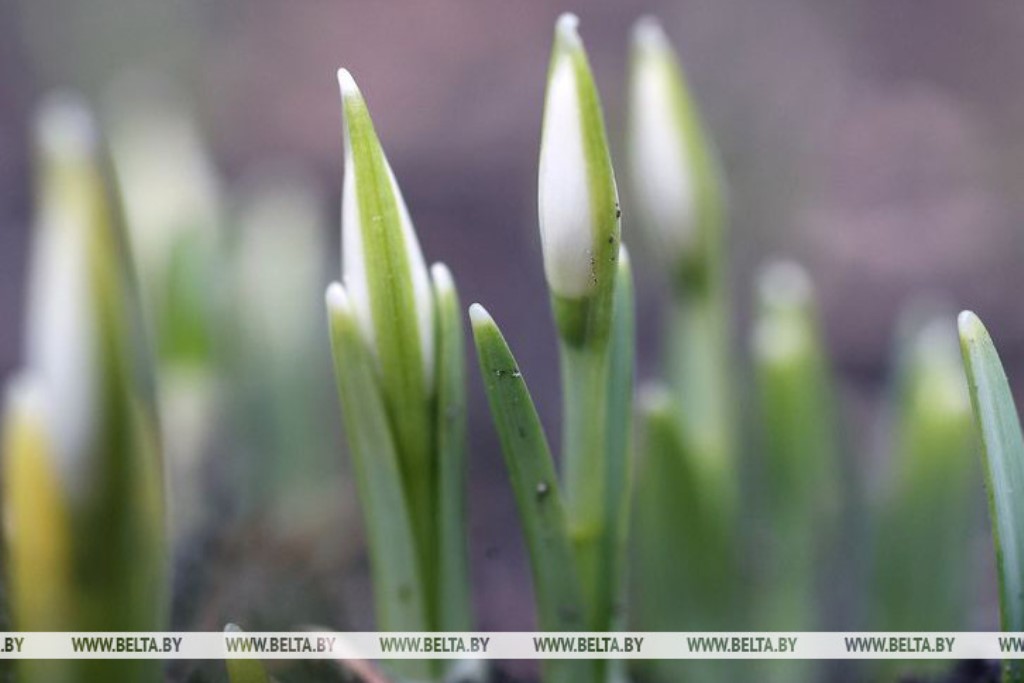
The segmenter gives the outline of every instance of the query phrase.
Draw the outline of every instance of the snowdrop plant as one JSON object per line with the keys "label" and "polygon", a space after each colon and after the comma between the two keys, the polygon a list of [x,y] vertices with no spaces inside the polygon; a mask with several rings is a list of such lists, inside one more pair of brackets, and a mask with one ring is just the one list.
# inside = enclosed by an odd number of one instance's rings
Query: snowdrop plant
{"label": "snowdrop plant", "polygon": [[[1016,406],[1001,362],[990,335],[981,321],[973,312],[963,311],[958,318],[960,345],[968,380],[972,409],[981,439],[989,515],[995,549],[999,589],[1000,618],[1002,630],[1013,633],[1024,630],[1024,500],[1019,494],[1024,486],[1024,440]],[[1004,660],[1002,680],[1006,683],[1019,683],[1024,680],[1024,666],[1020,659]]]}
{"label": "snowdrop plant", "polygon": [[628,159],[636,221],[661,262],[670,282],[670,301],[664,356],[665,373],[676,395],[685,436],[710,458],[719,459],[733,467],[734,418],[731,411],[731,385],[724,247],[725,215],[724,190],[715,148],[705,128],[674,51],[656,18],[644,17],[634,26],[629,91]]}
{"label": "snowdrop plant", "polygon": [[[758,553],[762,559],[760,627],[775,630],[813,630],[821,628],[819,581],[838,569],[830,564],[829,547],[840,534],[839,515],[842,496],[839,485],[839,448],[833,402],[833,383],[821,331],[812,282],[804,270],[792,261],[771,262],[760,272],[757,283],[757,309],[750,343],[758,398],[761,446],[756,467],[763,490],[759,518],[766,522]],[[814,680],[814,662],[789,661],[764,665],[764,680]]]}
{"label": "snowdrop plant", "polygon": [[[538,207],[544,265],[560,347],[564,409],[562,429],[563,480],[559,486],[546,439],[519,368],[492,317],[477,303],[470,312],[480,366],[530,551],[540,628],[547,630],[610,630],[617,622],[628,504],[631,396],[633,377],[633,308],[631,276],[625,250],[620,243],[620,210],[598,95],[574,15],[565,14],[557,21],[543,118],[538,180]],[[603,662],[546,662],[546,680],[602,680]]]}
{"label": "snowdrop plant", "polygon": [[[37,118],[38,185],[36,225],[31,262],[24,366],[9,390],[5,410],[4,470],[5,534],[13,623],[18,630],[155,631],[167,626],[167,560],[163,477],[151,362],[145,339],[127,241],[93,119],[82,103],[67,94],[48,99]],[[72,662],[25,662],[20,671],[22,681],[158,681],[160,661],[109,661],[89,660]]]}
{"label": "snowdrop plant", "polygon": [[118,81],[109,91],[105,106],[112,160],[138,275],[144,316],[152,333],[158,379],[158,408],[163,429],[162,444],[168,468],[171,528],[176,542],[196,532],[208,511],[201,477],[223,412],[219,322],[223,319],[223,220],[218,178],[194,120],[174,95],[151,74],[136,74]]}
{"label": "snowdrop plant", "polygon": [[[407,631],[467,630],[471,619],[465,544],[465,405],[463,331],[456,288],[448,269],[440,263],[428,271],[401,192],[378,140],[366,104],[350,73],[343,69],[339,73],[345,128],[345,169],[342,205],[343,281],[330,285],[326,297],[332,347],[343,417],[366,524],[372,564],[378,628]],[[405,662],[412,668],[405,674],[425,679],[437,675],[432,665]]]}
{"label": "snowdrop plant", "polygon": [[[722,183],[715,154],[674,51],[656,18],[644,17],[633,28],[626,152],[631,186],[632,215],[670,286],[663,351],[664,381],[644,389],[640,406],[641,449],[637,478],[636,516],[634,525],[635,561],[630,569],[632,626],[640,630],[738,628],[741,583],[738,571],[738,473],[732,448],[736,424],[730,409],[731,381],[723,253],[724,207]],[[686,675],[708,677],[706,662],[648,662],[649,675],[672,681]],[[685,519],[683,530],[676,530],[673,520]],[[686,578],[670,580],[679,571]]]}

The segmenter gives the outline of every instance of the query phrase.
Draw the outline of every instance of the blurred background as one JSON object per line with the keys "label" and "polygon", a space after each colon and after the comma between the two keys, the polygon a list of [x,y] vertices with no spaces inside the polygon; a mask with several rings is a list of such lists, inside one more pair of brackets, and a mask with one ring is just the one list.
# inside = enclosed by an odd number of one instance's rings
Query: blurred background
{"label": "blurred background", "polygon": [[[770,256],[789,256],[805,264],[818,287],[828,343],[840,384],[850,449],[869,472],[877,455],[877,414],[890,368],[894,324],[901,308],[922,294],[980,314],[993,332],[1011,379],[1024,380],[1024,316],[1019,311],[1024,278],[1024,87],[1024,5],[1014,0],[903,2],[888,0],[704,0],[567,3],[487,1],[231,0],[0,0],[0,376],[8,376],[21,362],[23,304],[32,211],[31,115],[38,101],[54,87],[80,90],[105,119],[120,82],[159,73],[179,106],[195,117],[224,192],[226,241],[248,221],[246,193],[258,177],[282,173],[301,182],[321,262],[307,272],[310,314],[309,371],[317,390],[301,411],[315,437],[285,437],[277,452],[318,451],[302,463],[323,483],[316,504],[281,502],[283,519],[317,518],[296,532],[248,513],[236,489],[218,501],[213,532],[190,535],[178,581],[199,582],[220,600],[176,607],[178,625],[214,630],[232,612],[246,611],[251,629],[261,626],[250,595],[287,586],[274,600],[317,603],[310,616],[338,627],[367,626],[370,612],[354,494],[347,482],[320,303],[322,286],[339,275],[338,226],[342,148],[336,68],[349,67],[364,93],[412,214],[426,257],[450,264],[465,304],[482,301],[502,324],[552,434],[559,421],[557,356],[536,228],[536,171],[544,82],[554,19],[563,10],[577,11],[599,88],[624,188],[622,151],[629,30],[638,15],[656,13],[674,41],[724,162],[730,196],[731,291],[737,302],[737,340],[746,338],[752,270]],[[533,626],[526,560],[499,451],[474,366],[471,372],[471,553],[481,629],[516,630]],[[663,283],[640,264],[640,376],[654,373]],[[229,411],[251,416],[259,378],[232,396]],[[980,588],[978,628],[995,628],[994,590]],[[254,291],[288,261],[282,257],[249,274]],[[261,448],[225,438],[236,462]],[[624,240],[635,243],[628,195],[623,196]],[[272,222],[284,243],[292,242],[287,221]],[[989,540],[979,533],[979,558],[987,557]],[[340,576],[339,561],[356,568]]]}

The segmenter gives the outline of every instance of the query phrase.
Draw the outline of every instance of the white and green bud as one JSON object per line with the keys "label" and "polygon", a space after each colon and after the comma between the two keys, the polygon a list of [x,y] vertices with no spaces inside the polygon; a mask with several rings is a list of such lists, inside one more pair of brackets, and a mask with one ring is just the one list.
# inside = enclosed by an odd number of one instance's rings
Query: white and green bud
{"label": "white and green bud", "polygon": [[[24,376],[31,378],[31,403],[53,465],[53,474],[68,511],[75,519],[70,576],[105,578],[74,586],[75,608],[65,630],[154,630],[165,626],[166,564],[163,467],[160,452],[152,370],[128,245],[99,136],[90,113],[78,100],[66,95],[50,98],[38,114],[36,136],[39,165],[37,219],[30,270]],[[16,447],[3,455],[7,460],[26,457]],[[139,671],[153,666],[138,664]]]}
{"label": "white and green bud", "polygon": [[799,265],[790,261],[778,261],[767,265],[758,276],[757,289],[760,311],[753,335],[753,352],[757,362],[774,366],[786,366],[791,363],[800,364],[810,356],[820,354],[813,286],[807,272]]}
{"label": "white and green bud", "polygon": [[[342,68],[338,73],[345,123],[345,150],[342,210],[342,256],[343,278],[368,345],[384,375],[405,373],[410,381],[416,381],[427,387],[432,385],[434,358],[434,316],[429,275],[404,199],[378,139],[364,99],[350,73]],[[415,345],[416,357],[412,358],[410,344]]]}
{"label": "white and green bud", "polygon": [[543,121],[538,183],[539,220],[546,278],[556,305],[556,318],[563,337],[578,339],[589,334],[601,336],[607,333],[610,317],[608,302],[613,291],[620,237],[619,203],[599,99],[582,41],[577,31],[578,18],[566,13],[558,19],[549,73]]}
{"label": "white and green bud", "polygon": [[660,24],[653,17],[644,17],[636,23],[633,33],[628,144],[630,171],[636,213],[654,249],[674,275],[683,278],[698,276],[712,266],[710,250],[717,247],[722,213],[719,173],[711,143],[707,138],[678,60]]}
{"label": "white and green bud", "polygon": [[146,310],[154,330],[155,348],[162,362],[194,368],[211,364],[220,309],[223,304],[216,295],[224,289],[222,216],[219,181],[194,120],[179,99],[152,77],[135,76],[118,82],[108,95],[108,121],[110,148]]}

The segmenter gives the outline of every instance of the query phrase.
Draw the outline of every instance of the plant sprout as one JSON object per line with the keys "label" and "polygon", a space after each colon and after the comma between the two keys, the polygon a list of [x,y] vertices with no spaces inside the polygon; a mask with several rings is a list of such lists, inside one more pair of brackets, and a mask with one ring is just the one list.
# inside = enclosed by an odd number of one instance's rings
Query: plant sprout
{"label": "plant sprout", "polygon": [[[456,289],[450,273],[440,263],[428,272],[405,203],[375,133],[365,101],[350,74],[342,69],[339,74],[345,123],[345,171],[342,212],[343,282],[330,285],[326,297],[334,359],[343,416],[369,536],[378,628],[404,631],[467,630],[471,620],[465,540],[465,400],[462,326]],[[441,674],[432,663],[403,662],[409,674],[425,679]]]}
{"label": "plant sprout", "polygon": [[[95,125],[85,106],[68,94],[49,99],[36,119],[39,179],[26,334],[25,365],[8,395],[4,447],[6,539],[14,625],[18,630],[155,631],[167,628],[167,563],[163,473],[152,371],[128,248]],[[83,660],[71,662],[25,662],[20,672],[25,683],[60,681],[155,680],[161,663],[153,660]]]}
{"label": "plant sprout", "polygon": [[[970,311],[964,311],[958,318],[960,344],[969,384],[971,401],[983,447],[983,460],[999,584],[1000,612],[1002,630],[1013,633],[1024,629],[1024,501],[1018,493],[1024,486],[1024,443],[1017,411],[1003,367],[989,333],[978,317]],[[1003,662],[1003,683],[1018,683],[1024,680],[1024,665],[1020,660],[1010,659]]]}
{"label": "plant sprout", "polygon": [[[474,347],[528,552],[539,630],[550,631],[812,630],[823,626],[822,574],[833,575],[832,550],[849,535],[870,560],[870,581],[855,587],[874,628],[890,631],[963,629],[968,600],[974,440],[968,405],[979,427],[999,581],[1001,627],[1024,632],[1024,438],[1002,365],[986,329],[972,312],[959,316],[960,361],[947,318],[933,316],[901,338],[891,417],[891,456],[865,539],[851,532],[840,513],[857,491],[841,470],[840,407],[810,277],[795,262],[771,262],[758,274],[748,347],[754,425],[733,407],[739,354],[731,349],[725,249],[725,185],[715,149],[667,36],[654,18],[642,18],[633,29],[626,156],[632,188],[626,203],[669,285],[663,376],[646,383],[639,394],[634,435],[635,312],[632,265],[622,240],[619,198],[599,95],[574,14],[563,14],[556,23],[541,123],[537,203],[544,272],[559,345],[563,405],[558,468],[524,375],[496,322],[479,303],[468,308]],[[221,381],[234,382],[263,400],[249,436],[270,443],[244,466],[246,510],[270,510],[275,521],[294,520],[310,490],[297,444],[320,441],[325,427],[310,415],[319,401],[316,372],[307,367],[323,250],[317,201],[304,182],[260,187],[239,205],[240,238],[232,251],[222,244],[223,213],[216,179],[188,117],[159,98],[136,100],[122,92],[112,100],[113,177],[96,124],[82,103],[66,94],[47,101],[37,119],[38,184],[23,365],[7,385],[3,403],[2,474],[6,587],[13,628],[28,631],[157,631],[169,628],[169,548],[200,523],[191,517],[167,532],[163,453],[194,467],[224,414]],[[453,275],[443,263],[429,266],[362,94],[348,70],[338,71],[344,134],[340,278],[325,293],[331,359],[368,543],[376,627],[387,632],[466,632],[474,624],[467,551],[467,400],[463,309]],[[624,663],[568,658],[543,661],[543,680],[549,683],[769,680],[804,681],[822,677],[818,665],[796,661],[751,667],[698,661]],[[156,660],[18,661],[21,683],[146,683],[162,679]],[[479,663],[399,660],[388,669],[398,682],[486,681]],[[202,500],[196,469],[171,476],[173,500],[198,508]],[[230,683],[269,683],[272,679],[258,659],[226,662]],[[881,679],[935,668],[926,663],[882,663],[873,670]],[[212,289],[233,297],[224,354],[220,306]],[[1003,665],[1004,682],[1024,683],[1024,666],[1012,659]],[[257,367],[266,374],[249,386],[237,379]],[[155,363],[144,330],[155,331]],[[751,445],[749,463],[740,460],[740,444]],[[239,358],[232,374],[223,355]]]}
{"label": "plant sprout", "polygon": [[[560,344],[564,409],[562,432],[563,483],[558,483],[548,446],[519,368],[492,318],[477,304],[471,310],[474,336],[485,386],[526,535],[534,579],[539,623],[544,630],[610,630],[618,623],[616,610],[623,579],[623,557],[627,525],[633,350],[633,297],[629,264],[619,239],[619,206],[598,97],[574,16],[566,13],[557,22],[543,119],[538,184],[539,219],[545,270]],[[546,662],[546,680],[602,680],[605,662]]]}

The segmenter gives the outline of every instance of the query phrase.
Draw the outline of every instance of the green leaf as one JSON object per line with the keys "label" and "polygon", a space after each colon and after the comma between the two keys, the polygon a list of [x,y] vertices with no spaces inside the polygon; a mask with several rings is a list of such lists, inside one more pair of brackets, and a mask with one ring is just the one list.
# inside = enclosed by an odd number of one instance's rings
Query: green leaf
{"label": "green leaf", "polygon": [[797,631],[819,628],[816,588],[819,569],[828,557],[823,544],[837,533],[839,488],[838,484],[839,448],[835,425],[833,386],[818,320],[811,282],[804,271],[795,264],[782,262],[770,265],[761,273],[758,283],[759,308],[751,340],[757,381],[763,448],[759,472],[766,484],[765,513],[769,539],[763,550],[767,588],[766,613],[762,615],[764,628]]}
{"label": "green leaf", "polygon": [[[958,318],[960,344],[968,379],[972,405],[981,436],[990,515],[999,582],[1001,626],[1005,632],[1024,631],[1024,498],[1019,494],[1024,488],[1024,443],[1017,411],[1003,367],[989,333],[976,315],[969,311],[963,311]],[[1003,681],[1024,681],[1024,663],[1018,660],[1005,660]]]}
{"label": "green leaf", "polygon": [[437,426],[439,545],[438,629],[450,631],[469,631],[472,627],[472,615],[467,547],[468,538],[466,501],[467,479],[466,440],[466,389],[464,335],[459,297],[449,270],[442,264],[435,264],[431,271],[434,289],[437,330]]}
{"label": "green leaf", "polygon": [[404,494],[396,451],[370,355],[364,344],[345,290],[337,283],[328,288],[327,305],[335,370],[346,433],[350,447],[369,543],[378,629],[389,631],[431,631],[426,613],[426,601],[409,511]]}
{"label": "green leaf", "polygon": [[[637,468],[631,538],[630,593],[630,628],[639,631],[682,631],[735,630],[741,585],[735,548],[736,522],[730,498],[733,484],[715,460],[710,460],[684,436],[673,394],[664,386],[650,386],[640,392],[641,454]],[[645,671],[656,681],[697,680],[720,680],[717,667],[698,661],[667,660],[638,663],[638,670]]]}
{"label": "green leaf", "polygon": [[[436,463],[432,451],[434,442],[433,383],[434,344],[433,297],[425,263],[405,204],[375,131],[367,105],[350,74],[343,69],[339,73],[345,124],[346,152],[342,213],[343,271],[357,320],[380,378],[380,391],[389,419],[420,554],[420,568],[429,575],[436,568]],[[437,606],[427,603],[428,614]]]}
{"label": "green leaf", "polygon": [[[534,405],[519,368],[496,324],[482,306],[475,304],[469,309],[482,377],[517,504],[530,558],[538,617],[539,629],[547,631],[585,631],[585,608],[555,471],[547,442]],[[589,681],[584,674],[592,666],[590,662],[549,660],[545,662],[546,681]]]}
{"label": "green leaf", "polygon": [[[229,683],[273,683],[260,661],[256,659],[228,659],[226,661]],[[233,624],[228,624],[225,628],[226,633],[243,633],[242,629]]]}

